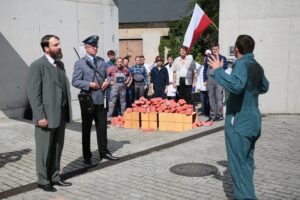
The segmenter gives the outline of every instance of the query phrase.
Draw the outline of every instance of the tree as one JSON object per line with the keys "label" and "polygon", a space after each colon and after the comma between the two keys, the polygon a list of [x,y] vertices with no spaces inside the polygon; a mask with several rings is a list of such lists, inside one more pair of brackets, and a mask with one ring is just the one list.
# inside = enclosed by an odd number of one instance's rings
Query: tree
{"label": "tree", "polygon": [[[183,17],[180,21],[172,22],[169,23],[170,30],[169,31],[169,36],[165,37],[162,37],[160,43],[159,47],[159,51],[160,55],[164,55],[165,47],[169,49],[169,53],[175,57],[179,56],[179,48],[183,43],[184,36],[189,23],[191,18],[192,12],[190,16]],[[209,48],[214,42],[218,42],[218,32],[214,26],[210,25],[198,39],[193,46],[190,52],[193,56],[198,62],[202,60],[205,50]],[[192,10],[197,2],[199,5],[212,21],[218,26],[219,20],[219,0],[193,0],[191,2],[190,9]]]}

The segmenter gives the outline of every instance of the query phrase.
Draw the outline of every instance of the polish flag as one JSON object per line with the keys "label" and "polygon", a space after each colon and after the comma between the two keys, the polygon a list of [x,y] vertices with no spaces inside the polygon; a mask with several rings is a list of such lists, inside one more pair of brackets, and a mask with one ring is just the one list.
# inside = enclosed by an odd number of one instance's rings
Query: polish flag
{"label": "polish flag", "polygon": [[188,52],[190,52],[191,47],[192,47],[198,38],[210,24],[212,22],[211,20],[204,12],[196,2],[192,17],[186,32],[184,38],[183,46],[187,47],[188,49],[187,53]]}

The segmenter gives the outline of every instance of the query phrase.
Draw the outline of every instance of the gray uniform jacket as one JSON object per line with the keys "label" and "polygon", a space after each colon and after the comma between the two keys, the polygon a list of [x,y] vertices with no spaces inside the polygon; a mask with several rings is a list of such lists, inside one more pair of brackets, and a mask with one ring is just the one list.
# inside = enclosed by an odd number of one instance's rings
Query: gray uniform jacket
{"label": "gray uniform jacket", "polygon": [[[44,118],[48,120],[48,128],[57,128],[60,124],[61,108],[63,88],[57,79],[54,73],[55,66],[52,65],[45,56],[43,56],[31,64],[29,71],[29,75],[27,88],[27,92],[29,100],[33,113],[33,121],[36,126],[38,121]],[[69,110],[69,119],[71,119],[71,98],[69,82],[66,76],[67,95]]]}
{"label": "gray uniform jacket", "polygon": [[[97,66],[86,56],[82,58],[75,62],[73,75],[72,78],[72,85],[77,88],[88,91],[90,89],[89,86],[90,82],[102,83],[104,82],[106,77],[107,77],[104,59],[100,58],[101,57],[96,57],[97,61]],[[104,104],[104,92],[101,90],[91,90],[93,100],[94,104],[99,105]],[[90,67],[93,67],[97,72],[95,78],[94,77],[94,70]],[[89,62],[90,66],[86,63]]]}

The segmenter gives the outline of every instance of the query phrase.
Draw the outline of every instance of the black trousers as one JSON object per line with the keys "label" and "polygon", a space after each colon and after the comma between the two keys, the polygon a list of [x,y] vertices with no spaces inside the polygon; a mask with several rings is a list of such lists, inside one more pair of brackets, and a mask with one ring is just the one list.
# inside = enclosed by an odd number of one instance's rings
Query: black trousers
{"label": "black trousers", "polygon": [[93,119],[95,122],[96,127],[97,139],[98,149],[100,156],[110,152],[107,149],[107,111],[104,107],[104,105],[94,105],[94,111],[92,114],[86,113],[81,113],[82,119],[82,140],[83,154],[83,158],[86,160],[90,160],[92,156],[92,154],[90,148],[90,142],[91,130]]}
{"label": "black trousers", "polygon": [[177,86],[178,98],[180,99],[184,99],[188,104],[192,104],[193,106],[192,93],[192,85],[186,85],[185,83],[185,79],[184,77],[180,77],[179,86]]}

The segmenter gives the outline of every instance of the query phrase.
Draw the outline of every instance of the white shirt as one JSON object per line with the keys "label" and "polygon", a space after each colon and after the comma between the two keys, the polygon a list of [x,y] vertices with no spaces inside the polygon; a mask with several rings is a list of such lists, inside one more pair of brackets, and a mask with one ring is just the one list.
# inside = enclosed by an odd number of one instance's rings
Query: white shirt
{"label": "white shirt", "polygon": [[150,71],[151,73],[152,65],[145,63],[143,64],[146,69],[146,70],[149,75]]}
{"label": "white shirt", "polygon": [[52,65],[56,67],[56,64],[54,63],[55,61],[50,55],[46,54],[45,55],[47,59]]}
{"label": "white shirt", "polygon": [[196,90],[205,91],[207,91],[207,87],[204,85],[203,74],[204,70],[204,66],[197,63],[196,64],[196,69],[197,73],[196,82]]}
{"label": "white shirt", "polygon": [[169,83],[170,83],[167,88],[168,92],[167,91],[167,96],[174,97],[176,96],[176,90],[177,92],[176,88],[173,87],[173,77],[175,68],[172,65],[170,68],[169,64],[165,66],[167,68],[169,77]]}

